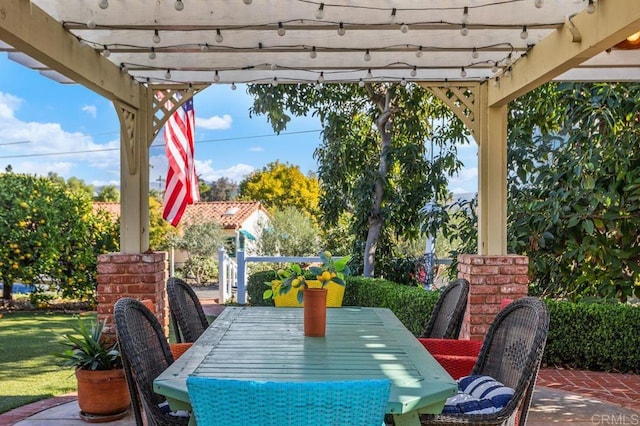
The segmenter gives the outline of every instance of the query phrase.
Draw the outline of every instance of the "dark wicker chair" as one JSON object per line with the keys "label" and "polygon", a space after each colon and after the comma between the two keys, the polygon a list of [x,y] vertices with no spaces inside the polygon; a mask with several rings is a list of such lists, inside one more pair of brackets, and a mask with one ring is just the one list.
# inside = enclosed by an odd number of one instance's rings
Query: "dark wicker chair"
{"label": "dark wicker chair", "polygon": [[426,415],[420,415],[421,425],[445,425],[468,424],[486,425],[513,424],[525,425],[528,411],[547,337],[549,322],[549,316],[546,306],[540,299],[526,297],[508,304],[494,319],[483,342],[482,348],[471,374],[486,375],[490,376],[507,386],[515,390],[513,397],[503,409],[493,414]]}
{"label": "dark wicker chair", "polygon": [[205,315],[201,304],[197,296],[191,287],[184,281],[176,277],[168,278],[167,284],[166,284],[171,317],[177,342],[195,342],[200,335],[206,330],[209,324]]}
{"label": "dark wicker chair", "polygon": [[423,333],[420,338],[454,339],[458,338],[463,321],[464,314],[466,309],[469,290],[469,282],[464,279],[460,279],[450,282],[440,296],[435,306],[428,323]]}
{"label": "dark wicker chair", "polygon": [[160,323],[150,310],[139,301],[131,298],[121,298],[115,303],[114,314],[116,330],[135,417],[136,425],[143,426],[142,411],[143,407],[148,426],[173,425],[188,425],[189,417],[177,417],[163,412],[159,405],[167,401],[164,396],[157,394],[153,391],[153,380],[169,366],[174,362],[168,343]]}

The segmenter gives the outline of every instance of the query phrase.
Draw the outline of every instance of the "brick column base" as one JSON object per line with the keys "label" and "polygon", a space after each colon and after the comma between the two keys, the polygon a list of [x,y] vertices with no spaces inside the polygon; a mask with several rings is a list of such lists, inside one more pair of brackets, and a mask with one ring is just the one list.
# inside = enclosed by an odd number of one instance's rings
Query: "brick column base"
{"label": "brick column base", "polygon": [[98,304],[97,308],[99,321],[107,320],[106,334],[115,334],[115,328],[113,318],[113,312],[116,301],[122,297],[131,297],[139,300],[150,299],[155,303],[155,314],[164,328],[167,336],[169,332],[169,323],[168,306],[165,283],[168,276],[167,269],[167,252],[157,252],[155,253],[133,254],[112,253],[99,255],[97,269],[97,298]]}
{"label": "brick column base", "polygon": [[468,305],[460,335],[461,339],[483,340],[494,317],[499,312],[504,299],[513,300],[527,296],[529,280],[528,273],[528,257],[517,255],[488,256],[463,254],[458,256],[458,277],[468,280],[470,284],[470,289],[468,299]]}

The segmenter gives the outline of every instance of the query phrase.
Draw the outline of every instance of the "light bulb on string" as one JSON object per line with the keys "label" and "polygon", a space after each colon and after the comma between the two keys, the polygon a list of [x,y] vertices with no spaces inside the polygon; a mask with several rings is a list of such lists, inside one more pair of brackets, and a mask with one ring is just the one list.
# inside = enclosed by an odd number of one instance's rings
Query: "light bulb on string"
{"label": "light bulb on string", "polygon": [[366,78],[369,79],[373,78],[373,75],[371,69],[368,69],[368,71],[366,75]]}
{"label": "light bulb on string", "polygon": [[150,52],[148,56],[150,58],[148,59],[154,60],[156,57],[155,49],[152,47]]}
{"label": "light bulb on string", "polygon": [[495,74],[496,73],[499,71],[498,64],[497,62],[494,62],[494,64],[491,69],[491,72]]}
{"label": "light bulb on string", "polygon": [[358,84],[359,87],[361,88],[365,86],[365,83],[362,78],[360,78]]}
{"label": "light bulb on string", "polygon": [[320,20],[324,19],[324,3],[320,3],[318,10],[316,12],[316,17],[319,21]]}
{"label": "light bulb on string", "polygon": [[122,72],[127,73],[128,73],[128,67],[125,63],[121,63],[120,68]]}
{"label": "light bulb on string", "polygon": [[275,87],[279,84],[278,83],[277,77],[274,77],[271,83],[272,86]]}
{"label": "light bulb on string", "polygon": [[400,28],[401,32],[403,33],[407,33],[409,30],[409,26],[407,24],[403,23]]}
{"label": "light bulb on string", "polygon": [[201,52],[205,52],[209,51],[209,47],[208,43],[203,43],[205,44],[201,45]]}
{"label": "light bulb on string", "polygon": [[109,5],[108,4],[108,0],[100,0],[98,4],[101,9],[107,9]]}
{"label": "light bulb on string", "polygon": [[589,0],[588,3],[588,7],[587,5],[586,11],[588,14],[592,14],[594,13],[596,9],[595,7],[594,0]]}
{"label": "light bulb on string", "polygon": [[167,70],[164,75],[165,79],[170,80],[172,76],[171,73],[170,69],[167,69]]}
{"label": "light bulb on string", "polygon": [[412,77],[416,77],[417,73],[417,68],[415,65],[410,72],[410,76]]}
{"label": "light bulb on string", "polygon": [[366,49],[366,51],[364,55],[364,60],[368,62],[369,61],[371,60],[371,57],[369,49]]}
{"label": "light bulb on string", "polygon": [[527,39],[529,34],[528,35],[527,26],[523,26],[522,30],[520,34],[520,38],[524,40],[525,39]]}
{"label": "light bulb on string", "polygon": [[415,53],[416,57],[420,58],[421,57],[423,56],[423,47],[421,46],[419,46]]}
{"label": "light bulb on string", "polygon": [[317,53],[316,48],[317,47],[313,46],[311,51],[309,55],[311,57],[309,58],[315,59],[317,57]]}
{"label": "light bulb on string", "polygon": [[182,11],[184,8],[184,2],[183,4],[182,0],[176,0],[176,3],[175,1],[174,6],[175,10],[180,11]]}
{"label": "light bulb on string", "polygon": [[91,29],[95,29],[96,28],[96,24],[94,20],[91,19],[87,21],[87,28]]}
{"label": "light bulb on string", "polygon": [[220,29],[216,29],[215,41],[218,43],[219,43],[223,42],[224,38],[222,34],[221,33]]}
{"label": "light bulb on string", "polygon": [[472,51],[472,58],[474,59],[478,59],[479,57],[479,53],[477,49],[477,48],[474,47]]}
{"label": "light bulb on string", "polygon": [[494,88],[495,87],[499,87],[499,77],[496,77],[493,83]]}
{"label": "light bulb on string", "polygon": [[345,35],[346,31],[344,27],[344,26],[343,22],[340,22],[339,25],[339,27],[337,31],[338,35],[343,36]]}
{"label": "light bulb on string", "polygon": [[508,78],[509,77],[511,76],[511,67],[508,67],[504,72],[504,76]]}
{"label": "light bulb on string", "polygon": [[448,78],[445,78],[444,82],[444,86],[445,88],[449,88],[450,86],[450,84]]}
{"label": "light bulb on string", "polygon": [[286,33],[286,31],[282,23],[283,22],[279,22],[278,24],[278,28],[277,33],[279,36],[284,36]]}
{"label": "light bulb on string", "polygon": [[218,70],[215,70],[214,76],[213,78],[214,82],[219,82],[220,80],[220,78]]}
{"label": "light bulb on string", "polygon": [[158,29],[154,30],[154,35],[152,37],[152,41],[157,44],[161,42],[161,39],[159,35],[159,31],[157,30]]}
{"label": "light bulb on string", "polygon": [[461,28],[460,30],[460,34],[463,36],[467,36],[469,32],[469,30],[466,25],[466,24],[463,23]]}
{"label": "light bulb on string", "polygon": [[466,6],[463,8],[462,23],[467,24],[469,21],[469,11],[467,6]]}
{"label": "light bulb on string", "polygon": [[277,65],[274,63],[270,65],[270,69],[273,71],[277,70],[278,66],[277,68]]}
{"label": "light bulb on string", "polygon": [[544,5],[544,0],[534,0],[534,4],[536,8],[542,8]]}
{"label": "light bulb on string", "polygon": [[467,72],[464,67],[461,67],[460,76],[463,78],[467,77]]}
{"label": "light bulb on string", "polygon": [[506,66],[510,66],[512,63],[512,55],[510,52],[506,58],[505,58],[504,62]]}
{"label": "light bulb on string", "polygon": [[325,81],[324,73],[322,72],[321,72],[319,77],[318,78],[318,82],[321,84],[323,84]]}
{"label": "light bulb on string", "polygon": [[407,80],[403,77],[401,80],[400,85],[404,87],[408,86],[407,85]]}
{"label": "light bulb on string", "polygon": [[[233,81],[231,85],[231,90],[234,90],[235,92],[236,88],[237,88],[235,83]],[[245,2],[246,4],[246,1]]]}
{"label": "light bulb on string", "polygon": [[397,11],[396,8],[393,8],[389,19],[389,23],[394,24],[396,23],[396,15]]}
{"label": "light bulb on string", "polygon": [[104,57],[108,58],[109,57],[111,53],[107,46],[105,45],[104,44],[104,49],[102,53]]}

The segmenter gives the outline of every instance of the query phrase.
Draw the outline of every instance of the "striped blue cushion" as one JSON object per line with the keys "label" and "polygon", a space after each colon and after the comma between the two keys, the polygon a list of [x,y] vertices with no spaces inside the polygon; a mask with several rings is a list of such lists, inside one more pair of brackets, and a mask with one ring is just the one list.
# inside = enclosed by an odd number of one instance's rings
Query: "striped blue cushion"
{"label": "striped blue cushion", "polygon": [[458,380],[458,394],[450,398],[446,402],[442,413],[451,414],[490,414],[501,410],[511,399],[514,393],[513,389],[505,386],[501,383],[489,376],[473,375],[463,377]]}

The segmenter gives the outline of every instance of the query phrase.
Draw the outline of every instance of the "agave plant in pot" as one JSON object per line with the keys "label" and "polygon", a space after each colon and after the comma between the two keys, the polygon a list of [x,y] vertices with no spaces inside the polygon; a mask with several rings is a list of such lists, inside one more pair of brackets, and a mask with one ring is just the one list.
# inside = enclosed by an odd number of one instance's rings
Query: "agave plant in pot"
{"label": "agave plant in pot", "polygon": [[105,321],[92,323],[89,327],[80,317],[78,326],[73,333],[65,334],[59,338],[59,342],[68,348],[55,356],[63,359],[62,366],[75,368],[78,387],[78,402],[81,412],[81,417],[90,422],[106,421],[125,416],[131,402],[127,386],[120,353],[116,341],[108,338],[104,335]]}
{"label": "agave plant in pot", "polygon": [[[269,288],[264,292],[263,297],[276,299],[276,306],[279,306],[277,302],[278,298],[295,291],[298,304],[302,305],[304,309],[304,332],[305,336],[320,337],[325,336],[326,324],[327,286],[335,284],[341,288],[339,304],[334,302],[333,306],[341,306],[345,283],[344,276],[349,274],[350,270],[348,264],[350,256],[333,259],[329,251],[320,252],[321,265],[313,265],[308,268],[308,274],[300,265],[293,263],[286,268],[277,271],[278,279],[265,283]],[[307,275],[315,276],[315,280],[309,279]]]}

